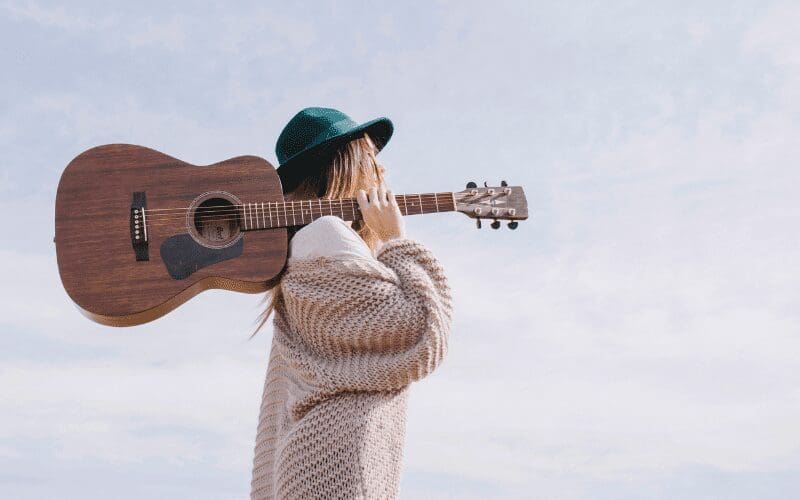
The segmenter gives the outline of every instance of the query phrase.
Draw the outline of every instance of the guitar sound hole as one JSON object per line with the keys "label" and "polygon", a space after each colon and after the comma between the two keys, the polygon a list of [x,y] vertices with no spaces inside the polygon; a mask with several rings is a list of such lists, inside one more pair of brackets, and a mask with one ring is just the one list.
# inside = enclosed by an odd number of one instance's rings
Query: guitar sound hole
{"label": "guitar sound hole", "polygon": [[209,198],[198,204],[194,212],[194,228],[201,243],[213,248],[225,247],[233,242],[239,234],[238,209],[231,201],[223,198]]}

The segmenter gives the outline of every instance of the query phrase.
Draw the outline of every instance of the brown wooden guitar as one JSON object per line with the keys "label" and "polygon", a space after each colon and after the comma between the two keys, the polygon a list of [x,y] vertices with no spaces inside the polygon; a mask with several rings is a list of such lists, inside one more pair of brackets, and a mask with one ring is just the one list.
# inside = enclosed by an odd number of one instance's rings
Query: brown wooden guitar
{"label": "brown wooden guitar", "polygon": [[[67,293],[89,318],[104,325],[127,326],[144,323],[162,316],[204,290],[215,288],[251,293],[265,291],[278,279],[287,259],[287,227],[305,225],[322,216],[333,215],[349,221],[361,219],[355,198],[284,202],[279,174],[267,160],[254,156],[240,156],[207,166],[195,166],[146,147],[126,144],[109,144],[88,149],[70,162],[63,173],[57,191],[55,211],[55,240],[59,272]],[[498,187],[478,187],[472,182],[464,191],[395,195],[403,215],[458,211],[477,219],[496,219],[492,226],[498,228],[500,219],[510,220],[509,227],[515,228],[518,220],[527,219],[527,203],[522,187],[503,184]]]}

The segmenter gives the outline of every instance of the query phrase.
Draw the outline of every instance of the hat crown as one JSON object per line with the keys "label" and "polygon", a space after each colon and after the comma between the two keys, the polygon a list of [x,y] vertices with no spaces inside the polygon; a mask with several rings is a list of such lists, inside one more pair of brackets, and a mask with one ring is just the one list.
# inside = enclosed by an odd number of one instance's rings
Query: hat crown
{"label": "hat crown", "polygon": [[290,191],[302,178],[329,161],[337,149],[348,142],[368,134],[378,152],[387,144],[393,133],[394,127],[392,121],[385,117],[379,117],[359,125],[347,115],[335,109],[319,107],[308,107],[297,113],[287,124],[279,135],[275,149],[279,164],[277,171],[285,193]]}
{"label": "hat crown", "polygon": [[277,141],[276,148],[276,154],[280,165],[299,153],[326,140],[346,132],[358,126],[356,122],[342,112],[332,108],[314,107],[308,107],[297,113],[284,128]]}

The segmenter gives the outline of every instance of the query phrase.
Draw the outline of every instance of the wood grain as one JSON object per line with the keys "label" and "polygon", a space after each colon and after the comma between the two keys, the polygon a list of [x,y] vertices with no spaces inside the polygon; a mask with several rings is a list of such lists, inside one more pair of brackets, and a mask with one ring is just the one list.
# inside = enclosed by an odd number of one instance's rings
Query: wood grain
{"label": "wood grain", "polygon": [[136,261],[130,240],[129,221],[132,192],[146,192],[148,209],[188,207],[197,196],[209,191],[224,191],[233,194],[243,202],[283,201],[280,180],[273,166],[264,159],[254,156],[241,156],[207,166],[192,165],[149,148],[126,144],[111,144],[90,149],[77,156],[65,169],[58,187],[55,212],[55,239],[59,270],[66,292],[88,316],[100,323],[121,326],[139,324],[160,317],[207,288],[219,288],[252,293],[265,290],[274,282],[285,265],[287,253],[287,229],[279,228],[243,233],[244,247],[242,256],[201,268],[182,281],[169,277],[158,249],[165,238],[187,232],[185,220],[179,218],[164,224],[148,224],[149,261]]}

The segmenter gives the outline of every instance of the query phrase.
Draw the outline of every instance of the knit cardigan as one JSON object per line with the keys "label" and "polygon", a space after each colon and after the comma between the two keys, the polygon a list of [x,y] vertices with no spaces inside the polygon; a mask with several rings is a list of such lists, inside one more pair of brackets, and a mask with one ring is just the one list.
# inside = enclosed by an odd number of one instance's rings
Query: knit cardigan
{"label": "knit cardigan", "polygon": [[424,245],[409,239],[395,239],[383,244],[375,258],[334,259],[324,256],[307,260],[290,260],[280,283],[283,298],[277,302],[273,321],[274,331],[257,432],[251,490],[251,499],[397,498],[399,491],[406,423],[408,385],[430,374],[442,361],[447,351],[452,309],[450,288],[440,263]]}

